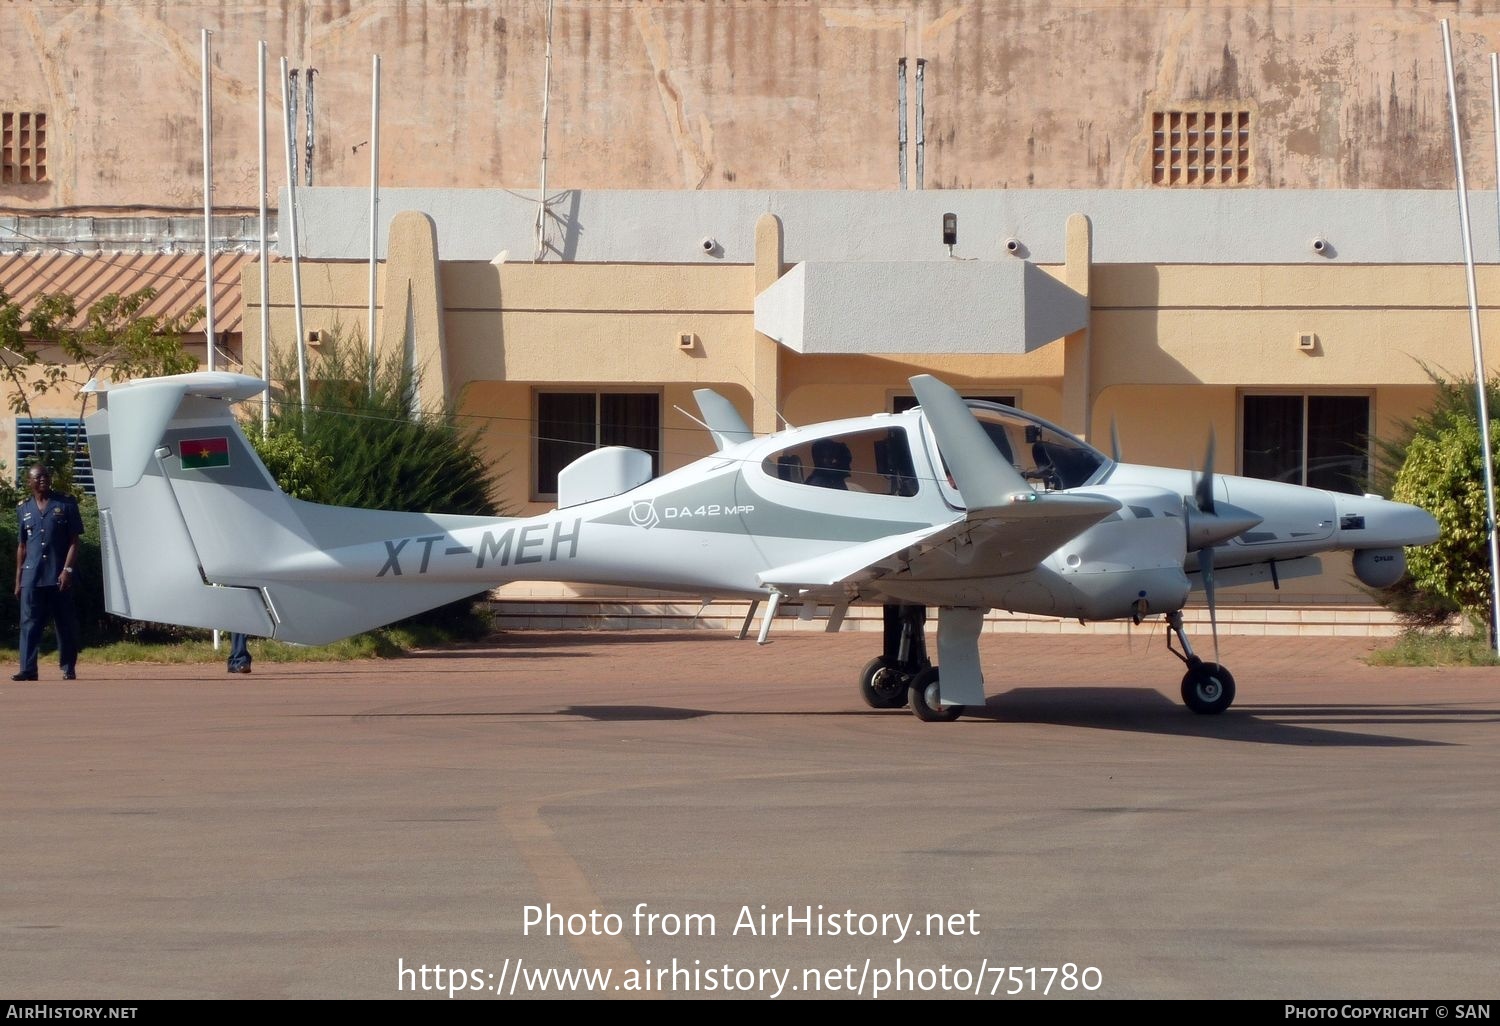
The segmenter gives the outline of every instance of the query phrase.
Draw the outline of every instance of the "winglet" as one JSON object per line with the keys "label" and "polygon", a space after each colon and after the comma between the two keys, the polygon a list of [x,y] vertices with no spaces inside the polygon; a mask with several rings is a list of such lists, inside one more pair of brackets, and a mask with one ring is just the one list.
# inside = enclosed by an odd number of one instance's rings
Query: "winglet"
{"label": "winglet", "polygon": [[966,505],[971,511],[1010,504],[1018,497],[1029,502],[1038,496],[1010,462],[1002,457],[961,397],[949,386],[930,375],[919,375],[908,379],[934,433],[940,449]]}
{"label": "winglet", "polygon": [[131,488],[142,477],[166,429],[186,396],[193,395],[235,401],[256,395],[266,387],[262,379],[226,372],[197,372],[180,375],[132,381],[108,390],[105,394],[113,426],[112,452],[113,486],[118,489]]}
{"label": "winglet", "polygon": [[730,445],[751,440],[754,435],[730,401],[711,389],[697,389],[693,393],[700,411],[714,439],[717,449],[721,451]]}

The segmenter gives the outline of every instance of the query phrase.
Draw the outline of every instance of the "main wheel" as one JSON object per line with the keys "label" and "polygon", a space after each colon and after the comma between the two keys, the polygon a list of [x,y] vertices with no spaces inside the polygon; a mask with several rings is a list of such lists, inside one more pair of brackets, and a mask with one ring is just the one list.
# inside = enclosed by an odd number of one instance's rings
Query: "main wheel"
{"label": "main wheel", "polygon": [[1191,666],[1182,681],[1181,692],[1184,703],[1195,713],[1207,715],[1219,714],[1229,708],[1235,698],[1235,682],[1229,671],[1216,663],[1199,662]]}
{"label": "main wheel", "polygon": [[865,702],[871,707],[877,709],[893,709],[905,706],[908,701],[908,691],[912,680],[909,675],[888,664],[883,657],[876,657],[865,666],[860,676],[860,691]]}
{"label": "main wheel", "polygon": [[939,672],[938,667],[934,666],[923,670],[913,680],[909,689],[909,699],[911,707],[917,717],[925,722],[950,722],[960,717],[964,711],[964,707],[960,705],[942,705],[940,701]]}

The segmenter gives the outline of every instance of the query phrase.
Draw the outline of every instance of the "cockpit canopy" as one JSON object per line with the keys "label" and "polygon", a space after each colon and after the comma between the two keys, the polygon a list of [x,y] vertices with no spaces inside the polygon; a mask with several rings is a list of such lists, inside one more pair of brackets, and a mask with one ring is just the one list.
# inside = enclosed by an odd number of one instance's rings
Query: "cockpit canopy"
{"label": "cockpit canopy", "polygon": [[[919,473],[912,452],[922,447],[921,434],[931,440],[931,431],[915,432],[916,420],[902,414],[875,428],[867,421],[841,424],[843,431],[830,426],[829,433],[813,437],[806,435],[764,457],[762,469],[768,476],[792,483],[837,490],[908,498],[937,483],[949,503],[959,502],[950,480],[933,482],[925,460]],[[1061,489],[1077,487],[1095,478],[1111,462],[1104,454],[1050,423],[1014,408],[972,399],[967,404],[998,452],[1038,489]]]}
{"label": "cockpit canopy", "polygon": [[1025,478],[1043,488],[1056,489],[1074,488],[1089,482],[1111,461],[1104,454],[1076,437],[1048,422],[1013,408],[971,399],[967,404],[1001,455],[1016,467]]}

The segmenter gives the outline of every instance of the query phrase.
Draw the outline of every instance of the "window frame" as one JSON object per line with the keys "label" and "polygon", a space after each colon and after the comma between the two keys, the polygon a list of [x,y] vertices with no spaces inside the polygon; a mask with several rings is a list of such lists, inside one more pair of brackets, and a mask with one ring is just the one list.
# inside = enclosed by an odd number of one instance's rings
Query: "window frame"
{"label": "window frame", "polygon": [[[1253,398],[1300,398],[1301,433],[1300,440],[1301,454],[1299,479],[1290,483],[1305,487],[1318,487],[1307,484],[1309,473],[1309,403],[1315,398],[1363,399],[1367,404],[1364,434],[1365,444],[1363,448],[1365,487],[1369,488],[1373,465],[1373,442],[1375,437],[1376,409],[1374,389],[1346,388],[1331,387],[1314,389],[1272,388],[1240,389],[1237,395],[1237,423],[1239,443],[1236,452],[1236,472],[1241,476],[1250,477],[1245,468],[1245,456],[1247,433],[1246,400]],[[1279,480],[1279,478],[1252,478],[1259,480]]]}

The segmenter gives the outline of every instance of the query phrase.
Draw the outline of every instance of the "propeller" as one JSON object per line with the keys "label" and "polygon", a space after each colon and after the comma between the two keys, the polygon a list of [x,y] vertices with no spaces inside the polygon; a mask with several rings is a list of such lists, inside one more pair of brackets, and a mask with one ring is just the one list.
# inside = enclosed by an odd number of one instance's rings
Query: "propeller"
{"label": "propeller", "polygon": [[1116,419],[1112,414],[1110,426],[1110,432],[1112,452],[1112,459],[1117,463],[1122,462],[1122,449]]}
{"label": "propeller", "polygon": [[[1209,535],[1219,533],[1204,530],[1208,521],[1217,520],[1213,489],[1213,467],[1216,443],[1215,434],[1211,428],[1208,441],[1203,472],[1193,475],[1193,494],[1191,498],[1184,496],[1184,514],[1189,547],[1198,541],[1197,555],[1210,617],[1214,648],[1214,662],[1220,663],[1217,629],[1216,600],[1214,582],[1214,542],[1218,539]],[[1195,539],[1194,507],[1198,515],[1198,534],[1202,540]]]}

